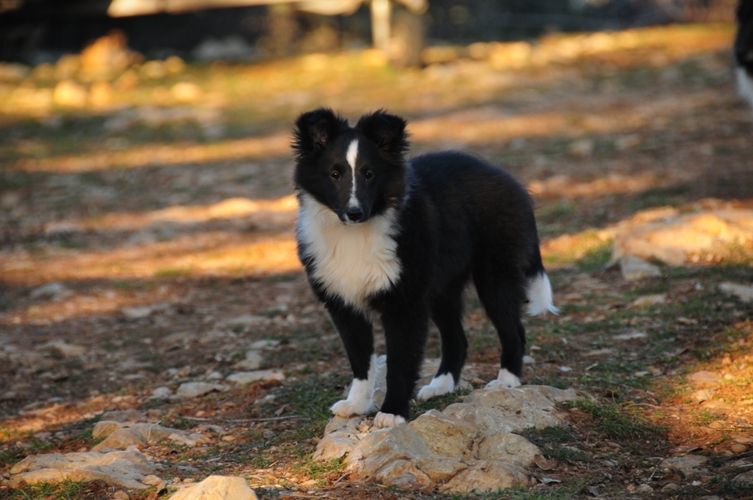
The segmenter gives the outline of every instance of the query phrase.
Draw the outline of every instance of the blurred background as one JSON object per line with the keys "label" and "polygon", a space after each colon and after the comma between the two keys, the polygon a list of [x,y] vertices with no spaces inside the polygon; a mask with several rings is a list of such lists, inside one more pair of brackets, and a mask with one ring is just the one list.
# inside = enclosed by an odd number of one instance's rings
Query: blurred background
{"label": "blurred background", "polygon": [[[339,340],[308,289],[297,259],[292,232],[297,208],[291,180],[290,128],[300,112],[329,105],[351,120],[381,107],[408,118],[413,154],[446,148],[467,149],[505,167],[525,183],[535,199],[543,252],[563,315],[527,321],[531,360],[524,370],[527,381],[585,390],[596,399],[572,409],[575,425],[568,435],[538,436],[537,444],[559,463],[559,483],[548,486],[566,499],[592,487],[618,498],[644,483],[688,496],[744,492],[734,481],[751,444],[753,359],[753,112],[737,94],[734,77],[735,0],[305,0],[0,0],[0,473],[9,477],[12,465],[26,456],[91,448],[93,420],[106,410],[134,410],[141,420],[205,433],[210,443],[184,447],[152,443],[142,448],[168,465],[169,477],[198,479],[215,471],[244,475],[253,487],[281,491],[353,492],[373,499],[390,493],[367,484],[350,486],[338,464],[316,465],[309,458],[329,416],[327,409],[350,381]],[[471,291],[467,321],[476,386],[496,375],[497,340]],[[686,453],[688,449],[714,456],[712,473],[691,484],[676,473],[657,472],[652,458]],[[100,498],[116,491],[109,482],[80,485],[77,496]],[[284,374],[243,385],[234,374],[260,368]],[[179,398],[181,385],[196,382],[211,384],[209,393]],[[704,392],[687,376],[700,371],[716,374]],[[42,490],[2,487],[0,492],[31,498]],[[439,353],[436,332],[431,333],[428,356]]]}

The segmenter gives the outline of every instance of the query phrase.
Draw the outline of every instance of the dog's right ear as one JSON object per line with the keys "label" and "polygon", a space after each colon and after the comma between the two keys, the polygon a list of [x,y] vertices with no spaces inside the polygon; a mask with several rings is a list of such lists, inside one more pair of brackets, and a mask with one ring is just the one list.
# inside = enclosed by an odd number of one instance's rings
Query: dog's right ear
{"label": "dog's right ear", "polygon": [[294,130],[292,147],[295,153],[300,157],[322,150],[328,144],[337,136],[341,129],[347,127],[347,121],[336,115],[331,109],[325,108],[321,108],[303,114],[297,119]]}

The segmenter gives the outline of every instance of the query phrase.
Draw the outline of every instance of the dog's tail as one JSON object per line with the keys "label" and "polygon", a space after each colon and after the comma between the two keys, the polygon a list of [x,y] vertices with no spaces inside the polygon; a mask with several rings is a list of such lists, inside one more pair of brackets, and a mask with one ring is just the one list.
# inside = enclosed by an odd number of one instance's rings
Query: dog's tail
{"label": "dog's tail", "polygon": [[560,310],[553,304],[553,296],[551,284],[547,274],[544,268],[538,244],[538,242],[535,247],[529,263],[529,267],[525,273],[527,278],[526,293],[528,302],[527,307],[527,313],[533,316],[543,314],[547,312],[558,314]]}

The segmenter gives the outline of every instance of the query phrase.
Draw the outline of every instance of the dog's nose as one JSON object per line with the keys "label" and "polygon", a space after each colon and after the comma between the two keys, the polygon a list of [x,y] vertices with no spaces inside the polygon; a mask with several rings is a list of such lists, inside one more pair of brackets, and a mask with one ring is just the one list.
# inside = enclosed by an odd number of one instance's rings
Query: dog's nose
{"label": "dog's nose", "polygon": [[361,221],[363,217],[364,213],[360,208],[354,207],[349,207],[346,212],[346,216],[350,221],[355,222]]}

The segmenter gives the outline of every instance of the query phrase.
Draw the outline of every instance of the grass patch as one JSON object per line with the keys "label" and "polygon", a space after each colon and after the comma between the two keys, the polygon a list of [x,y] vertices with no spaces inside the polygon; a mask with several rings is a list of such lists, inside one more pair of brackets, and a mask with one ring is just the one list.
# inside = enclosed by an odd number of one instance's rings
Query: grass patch
{"label": "grass patch", "polygon": [[60,483],[41,483],[30,485],[25,485],[19,488],[10,491],[9,499],[18,500],[27,500],[38,499],[75,500],[83,498],[97,498],[91,494],[96,494],[92,488],[97,486],[91,483],[71,481],[65,481]]}
{"label": "grass patch", "polygon": [[613,403],[601,402],[583,399],[570,403],[570,407],[580,410],[590,415],[593,419],[597,429],[611,439],[635,442],[639,440],[654,442],[658,439],[663,439],[667,431],[662,427],[650,423],[641,416],[630,406]]}
{"label": "grass patch", "polygon": [[588,461],[589,455],[576,447],[579,439],[572,431],[564,427],[550,427],[542,429],[531,429],[524,432],[523,436],[539,447],[547,458],[554,459],[560,462],[564,462],[573,464]]}

